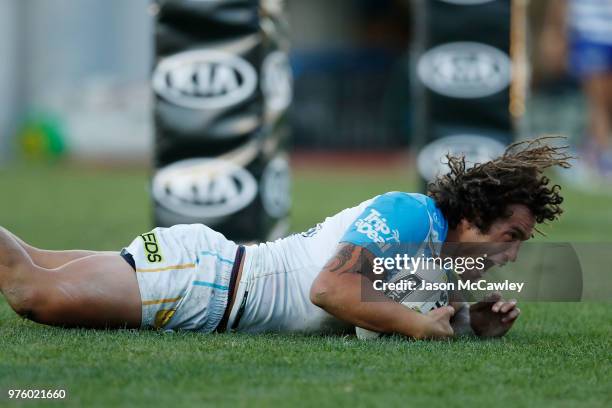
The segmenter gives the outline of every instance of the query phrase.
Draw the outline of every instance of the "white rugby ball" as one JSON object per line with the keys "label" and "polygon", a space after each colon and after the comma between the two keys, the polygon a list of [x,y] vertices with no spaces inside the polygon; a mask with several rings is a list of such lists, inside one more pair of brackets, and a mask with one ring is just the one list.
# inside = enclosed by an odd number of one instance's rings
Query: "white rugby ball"
{"label": "white rugby ball", "polygon": [[[432,269],[423,269],[416,272],[399,272],[387,282],[397,283],[403,281],[407,282],[410,281],[414,282],[413,287],[418,288],[415,290],[386,290],[385,295],[395,301],[403,305],[420,313],[427,313],[431,310],[449,305],[449,296],[448,291],[444,289],[436,290],[424,290],[420,289],[423,283],[448,283],[448,274],[442,269],[430,268]],[[355,327],[357,338],[366,340],[379,338],[382,334],[377,332],[358,327]]]}

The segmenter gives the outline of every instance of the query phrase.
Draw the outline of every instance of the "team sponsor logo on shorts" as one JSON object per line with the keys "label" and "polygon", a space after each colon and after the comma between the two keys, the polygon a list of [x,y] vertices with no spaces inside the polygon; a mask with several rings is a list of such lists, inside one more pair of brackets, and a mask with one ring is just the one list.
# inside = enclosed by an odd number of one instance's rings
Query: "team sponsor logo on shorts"
{"label": "team sponsor logo on shorts", "polygon": [[258,188],[256,180],[249,171],[229,161],[218,159],[197,158],[179,161],[159,170],[152,180],[152,192],[155,199],[160,205],[177,214],[205,219],[220,217],[236,213],[250,204],[257,195]]}
{"label": "team sponsor logo on shorts", "polygon": [[509,86],[511,78],[511,61],[507,54],[496,48],[485,44],[473,42],[455,42],[438,46],[425,53],[419,61],[417,69],[419,77],[424,84],[433,91],[442,95],[457,98],[476,98],[489,96],[498,93]]}
{"label": "team sponsor logo on shorts", "polygon": [[382,246],[388,243],[400,243],[400,238],[399,231],[395,229],[393,231],[387,224],[387,220],[381,217],[380,213],[374,209],[370,209],[369,213],[366,217],[358,219],[355,223],[355,225],[357,232],[364,234],[372,241]]}
{"label": "team sponsor logo on shorts", "polygon": [[144,243],[145,257],[149,263],[158,263],[163,261],[163,258],[160,246],[155,232],[150,232],[139,236],[143,239]]}
{"label": "team sponsor logo on shorts", "polygon": [[158,329],[165,327],[169,322],[174,315],[176,311],[176,309],[165,309],[163,310],[159,310],[156,314],[154,320],[154,327]]}
{"label": "team sponsor logo on shorts", "polygon": [[152,84],[154,91],[162,98],[178,106],[195,109],[220,109],[241,103],[251,96],[257,88],[257,73],[250,63],[236,55],[218,50],[193,50],[183,52],[161,59],[157,66],[153,75]]}

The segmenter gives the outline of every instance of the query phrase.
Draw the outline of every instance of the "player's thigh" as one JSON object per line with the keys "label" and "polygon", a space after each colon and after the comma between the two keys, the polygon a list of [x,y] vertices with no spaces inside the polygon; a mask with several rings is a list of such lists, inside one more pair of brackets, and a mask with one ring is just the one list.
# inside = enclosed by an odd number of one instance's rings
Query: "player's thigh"
{"label": "player's thigh", "polygon": [[41,323],[70,326],[101,328],[127,327],[134,328],[140,327],[142,304],[136,274],[130,265],[117,254],[99,254],[76,260],[46,275],[47,287],[46,305],[36,314]]}

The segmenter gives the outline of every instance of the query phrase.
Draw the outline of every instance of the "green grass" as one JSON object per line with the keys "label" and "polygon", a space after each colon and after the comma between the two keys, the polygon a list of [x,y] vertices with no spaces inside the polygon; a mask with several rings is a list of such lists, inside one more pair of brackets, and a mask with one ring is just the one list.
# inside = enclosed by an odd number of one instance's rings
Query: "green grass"
{"label": "green grass", "polygon": [[[69,397],[63,402],[21,402],[25,406],[45,405],[94,406],[268,406],[272,405],[307,406],[439,406],[446,403],[452,406],[610,406],[612,399],[612,307],[611,303],[529,304],[522,306],[524,314],[507,338],[485,341],[462,339],[446,342],[413,342],[393,338],[365,343],[352,337],[211,335],[126,331],[67,330],[45,327],[17,318],[1,299],[0,304],[0,406],[16,406],[20,403],[6,400],[7,388],[66,388]],[[115,250],[130,242],[136,234],[150,228],[150,205],[147,193],[147,173],[139,170],[91,170],[64,168],[20,168],[0,169],[0,223],[37,246],[52,248],[76,247]],[[414,178],[397,170],[371,174],[361,171],[301,170],[295,175],[294,190],[293,230],[303,230],[339,210],[386,190],[413,190]],[[547,229],[548,240],[569,240],[610,241],[608,234],[612,227],[612,199],[567,191],[566,218]]]}

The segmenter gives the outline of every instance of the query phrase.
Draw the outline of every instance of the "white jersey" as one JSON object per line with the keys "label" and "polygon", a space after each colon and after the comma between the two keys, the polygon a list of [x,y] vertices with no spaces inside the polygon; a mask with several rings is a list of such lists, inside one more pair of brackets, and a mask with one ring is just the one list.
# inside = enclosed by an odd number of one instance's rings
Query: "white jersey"
{"label": "white jersey", "polygon": [[[242,277],[236,289],[235,301],[228,323],[229,328],[244,332],[339,332],[351,327],[311,303],[309,294],[312,283],[342,241],[365,247],[377,256],[392,256],[392,250],[402,243],[416,243],[416,251],[420,251],[425,245],[444,241],[446,234],[446,222],[432,200],[422,195],[393,192],[381,195],[330,217],[309,231],[270,243],[246,247]],[[217,328],[225,312],[229,297],[231,278],[236,269],[239,254],[238,245],[201,223],[156,229],[137,238],[120,254],[135,269],[142,300],[142,327],[195,330],[208,333]]]}
{"label": "white jersey", "polygon": [[569,25],[572,33],[586,40],[602,44],[612,45],[612,0],[571,0],[569,10]]}
{"label": "white jersey", "polygon": [[[352,327],[337,319],[312,303],[309,295],[312,282],[335,252],[340,242],[348,242],[368,247],[372,243],[378,256],[387,243],[414,242],[441,242],[445,239],[447,224],[431,199],[422,195],[392,192],[379,196],[336,214],[308,231],[272,242],[246,247],[242,278],[237,288],[236,299],[230,317],[228,327],[234,327],[237,331],[250,333],[267,332],[338,332]],[[240,311],[238,326],[234,325]]]}

